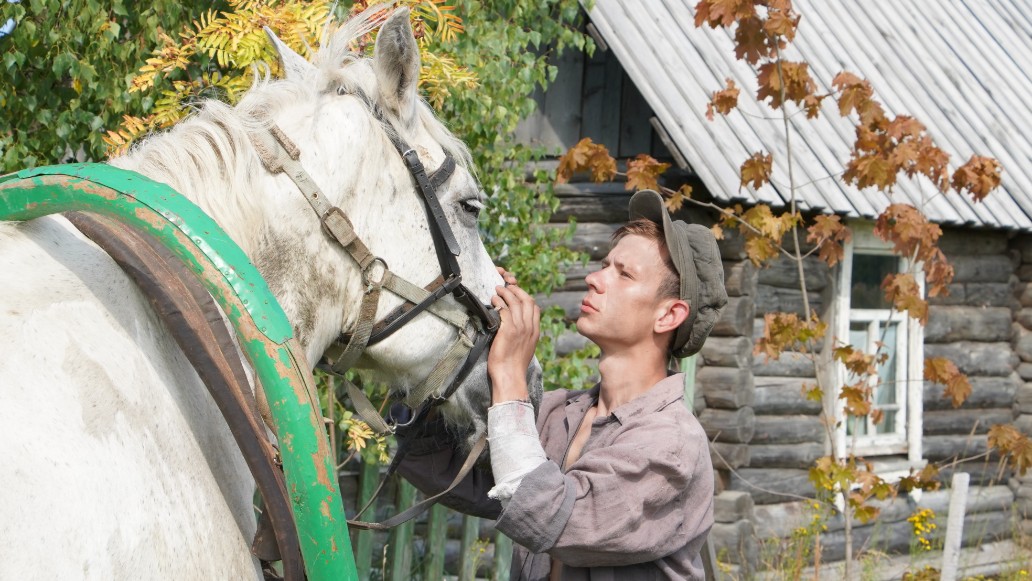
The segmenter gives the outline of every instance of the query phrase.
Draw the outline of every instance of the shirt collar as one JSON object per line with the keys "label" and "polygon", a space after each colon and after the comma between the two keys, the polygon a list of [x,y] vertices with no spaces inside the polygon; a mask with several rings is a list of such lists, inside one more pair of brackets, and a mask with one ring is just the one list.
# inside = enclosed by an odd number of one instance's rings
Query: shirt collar
{"label": "shirt collar", "polygon": [[[677,373],[667,377],[659,382],[642,394],[612,411],[612,415],[622,423],[633,417],[656,411],[665,407],[671,403],[683,398],[684,390],[684,373]],[[574,394],[567,399],[567,406],[575,406],[579,412],[585,411],[598,399],[600,391],[600,384],[596,384],[592,389]]]}

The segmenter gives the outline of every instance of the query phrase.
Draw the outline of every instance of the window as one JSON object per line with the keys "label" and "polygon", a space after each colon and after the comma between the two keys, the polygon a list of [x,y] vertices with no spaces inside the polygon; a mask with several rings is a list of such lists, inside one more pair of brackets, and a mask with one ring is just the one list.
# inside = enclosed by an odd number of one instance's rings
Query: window
{"label": "window", "polygon": [[871,354],[880,346],[885,357],[877,366],[877,378],[872,380],[872,413],[866,417],[848,416],[838,395],[840,386],[857,379],[848,376],[844,366],[837,364],[832,366],[833,406],[838,421],[834,445],[840,458],[851,453],[869,458],[894,455],[909,466],[921,461],[921,426],[923,375],[923,328],[903,313],[896,312],[885,299],[880,285],[887,274],[905,270],[907,262],[890,253],[889,245],[873,236],[871,224],[850,224],[854,234],[853,242],[847,244],[839,272],[838,291],[834,303],[834,337],[837,342],[847,342]]}

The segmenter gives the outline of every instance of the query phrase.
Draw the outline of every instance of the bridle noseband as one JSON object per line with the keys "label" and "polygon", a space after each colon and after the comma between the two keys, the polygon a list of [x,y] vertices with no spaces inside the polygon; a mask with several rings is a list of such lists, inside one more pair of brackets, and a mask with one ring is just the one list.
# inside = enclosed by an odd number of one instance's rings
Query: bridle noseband
{"label": "bridle noseband", "polygon": [[[272,173],[284,173],[291,178],[319,217],[324,230],[341,245],[359,266],[365,289],[357,323],[350,333],[342,334],[327,351],[320,367],[340,377],[349,370],[365,349],[385,339],[423,312],[430,313],[459,330],[456,339],[423,382],[411,391],[404,401],[414,412],[407,425],[420,419],[432,407],[448,399],[468,375],[493,338],[499,323],[499,315],[488,305],[481,304],[463,283],[461,269],[457,260],[460,250],[436,192],[451,176],[457,165],[449,154],[437,170],[428,175],[415,150],[400,138],[393,125],[376,105],[359,89],[350,93],[341,88],[338,94],[357,96],[380,124],[409,170],[424,206],[441,273],[439,277],[422,288],[393,273],[382,259],[372,254],[355,232],[351,222],[343,210],[331,204],[299,162],[300,150],[276,125],[267,122],[268,130],[249,133],[251,140],[265,167]],[[345,380],[349,394],[361,417],[377,432],[386,433],[394,430],[385,422],[361,390]],[[380,294],[385,289],[406,301],[380,321],[374,321]],[[442,301],[451,294],[462,308]]]}

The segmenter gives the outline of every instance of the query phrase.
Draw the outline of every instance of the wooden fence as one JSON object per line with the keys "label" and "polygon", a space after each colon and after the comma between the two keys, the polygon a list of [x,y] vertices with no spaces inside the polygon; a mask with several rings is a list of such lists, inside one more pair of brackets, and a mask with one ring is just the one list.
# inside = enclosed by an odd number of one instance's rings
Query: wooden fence
{"label": "wooden fence", "polygon": [[[351,538],[360,579],[382,579],[386,581],[439,581],[443,579],[508,581],[513,541],[493,529],[493,521],[463,515],[437,504],[424,514],[388,532],[351,530]],[[366,503],[378,484],[383,466],[372,463],[356,463],[353,470],[340,473],[341,487],[349,519]],[[394,475],[375,504],[363,518],[381,520],[405,509],[421,499],[422,495],[404,479]]]}

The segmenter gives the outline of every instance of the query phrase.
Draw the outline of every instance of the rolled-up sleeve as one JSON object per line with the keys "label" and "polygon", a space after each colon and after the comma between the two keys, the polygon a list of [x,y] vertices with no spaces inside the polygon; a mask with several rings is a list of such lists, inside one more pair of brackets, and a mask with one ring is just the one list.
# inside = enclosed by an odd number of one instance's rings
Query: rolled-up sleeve
{"label": "rolled-up sleeve", "polygon": [[534,553],[546,552],[566,564],[579,567],[628,565],[660,559],[684,547],[694,539],[707,533],[712,525],[713,480],[707,442],[701,427],[689,414],[656,414],[620,432],[613,441],[597,448],[586,449],[565,474],[554,461],[546,462],[525,477],[499,518],[497,528]]}

